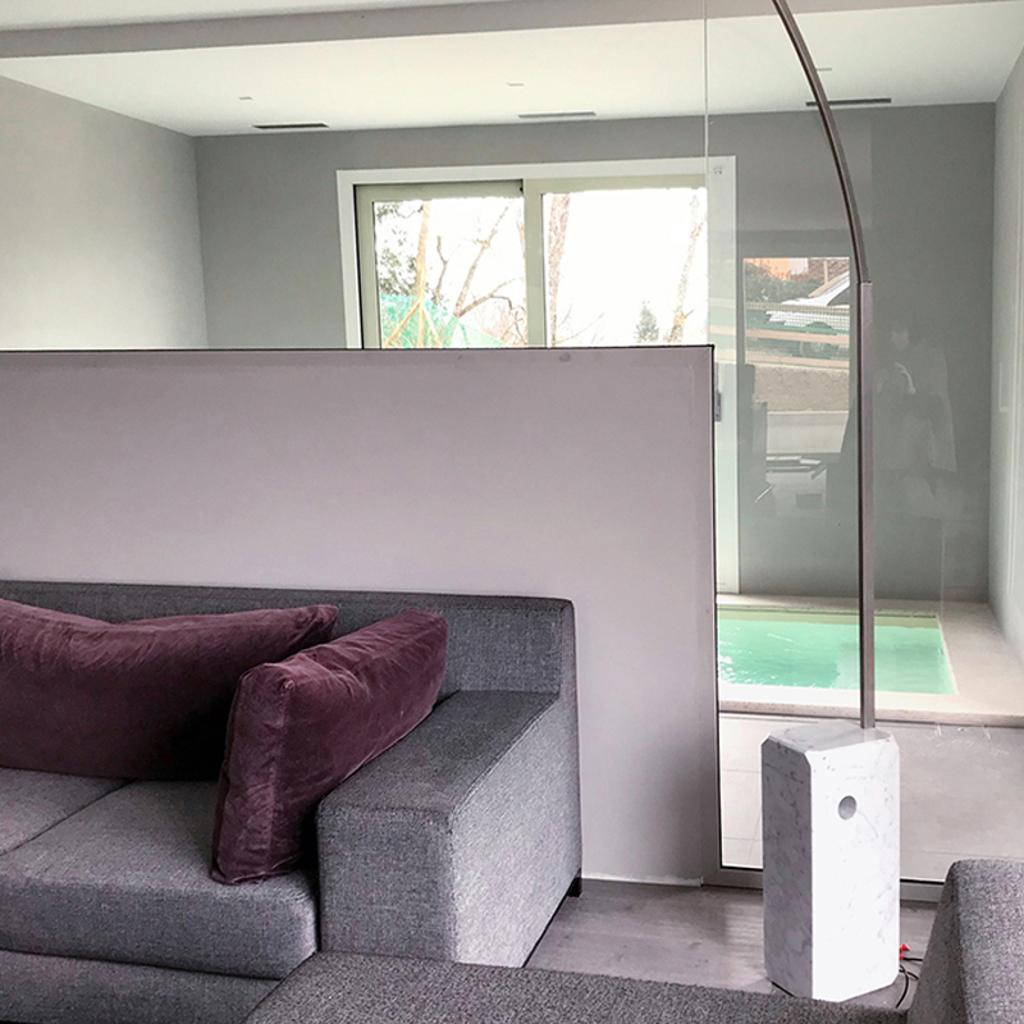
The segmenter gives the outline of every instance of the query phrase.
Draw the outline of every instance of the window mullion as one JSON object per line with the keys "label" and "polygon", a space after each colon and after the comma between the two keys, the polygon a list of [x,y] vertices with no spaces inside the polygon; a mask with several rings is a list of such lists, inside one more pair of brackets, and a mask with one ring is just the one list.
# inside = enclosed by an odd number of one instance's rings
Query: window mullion
{"label": "window mullion", "polygon": [[523,181],[524,209],[524,237],[528,342],[530,347],[547,348],[547,318],[544,267],[545,263],[542,191],[534,183]]}
{"label": "window mullion", "polygon": [[374,201],[372,194],[369,190],[356,190],[356,238],[362,336],[362,347],[368,349],[380,349],[382,344],[378,303],[378,280],[377,276]]}

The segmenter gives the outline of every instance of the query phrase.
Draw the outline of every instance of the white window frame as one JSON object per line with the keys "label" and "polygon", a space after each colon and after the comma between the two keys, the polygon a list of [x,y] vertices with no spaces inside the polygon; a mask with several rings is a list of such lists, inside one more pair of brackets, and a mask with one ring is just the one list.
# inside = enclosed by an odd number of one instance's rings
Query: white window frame
{"label": "white window frame", "polygon": [[[538,164],[420,167],[338,171],[337,175],[345,348],[364,348],[364,325],[369,348],[379,336],[379,327],[370,330],[377,322],[377,312],[367,293],[364,306],[363,284],[360,280],[360,261],[373,258],[369,246],[359,249],[357,187],[365,198],[408,197],[415,191],[408,186],[437,185],[459,191],[459,185],[471,183],[501,187],[511,182],[523,182],[528,246],[543,246],[543,236],[540,228],[542,193],[558,190],[592,190],[598,188],[653,187],[659,180],[686,185],[705,184],[713,173],[720,182],[725,174],[732,179],[733,158],[713,158],[710,162],[701,157]],[[544,317],[530,315],[530,310],[544,307],[544,282],[537,269],[542,273],[543,251],[538,259],[528,260],[527,301],[530,344],[542,347],[546,344]],[[713,204],[715,195],[723,190],[709,188],[709,204]],[[729,200],[735,202],[729,188]]]}

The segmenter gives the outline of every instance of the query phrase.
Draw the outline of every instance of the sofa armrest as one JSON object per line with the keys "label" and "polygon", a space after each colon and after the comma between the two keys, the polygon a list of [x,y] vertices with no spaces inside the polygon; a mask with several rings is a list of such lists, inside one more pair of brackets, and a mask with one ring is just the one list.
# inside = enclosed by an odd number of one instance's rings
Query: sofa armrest
{"label": "sofa armrest", "polygon": [[317,818],[320,884],[320,936],[323,950],[520,966],[524,962],[581,867],[575,703],[546,693],[459,692],[441,703],[408,737],[341,785],[321,803]]}
{"label": "sofa armrest", "polygon": [[1020,1024],[1024,1019],[1024,863],[975,860],[955,862],[948,873],[922,970],[921,978],[908,1019],[908,1024]]}

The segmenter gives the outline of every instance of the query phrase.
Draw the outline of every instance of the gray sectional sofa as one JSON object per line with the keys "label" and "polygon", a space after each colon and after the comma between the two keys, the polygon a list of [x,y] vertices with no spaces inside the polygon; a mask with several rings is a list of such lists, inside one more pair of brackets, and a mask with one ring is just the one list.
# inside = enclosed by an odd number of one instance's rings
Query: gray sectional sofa
{"label": "gray sectional sofa", "polygon": [[216,782],[114,782],[0,768],[0,1021],[46,1024],[230,1024],[241,1020],[290,972],[317,951],[520,966],[581,870],[573,608],[567,601],[545,599],[103,584],[0,582],[0,597],[111,621],[323,603],[337,604],[339,635],[413,606],[437,611],[449,621],[449,658],[441,701],[427,720],[401,742],[346,781],[321,803],[316,822],[317,856],[309,868],[254,885],[222,886],[208,877]]}

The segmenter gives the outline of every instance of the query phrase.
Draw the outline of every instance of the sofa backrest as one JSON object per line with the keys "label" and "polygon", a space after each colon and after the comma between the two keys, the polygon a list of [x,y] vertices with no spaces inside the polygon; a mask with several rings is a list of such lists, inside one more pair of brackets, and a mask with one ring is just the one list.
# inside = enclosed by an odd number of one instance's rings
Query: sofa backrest
{"label": "sofa backrest", "polygon": [[907,1018],[908,1024],[1020,1024],[1024,1019],[1024,861],[962,860],[953,864],[948,872],[920,974],[920,982]]}
{"label": "sofa backrest", "polygon": [[445,616],[449,625],[448,663],[442,695],[462,690],[503,690],[575,694],[575,635],[572,603],[562,599],[321,590],[211,587],[136,584],[0,581],[0,598],[114,622],[174,615],[222,613],[269,607],[289,607],[319,603],[334,603],[339,609],[336,635],[344,634],[411,607],[426,609]]}

